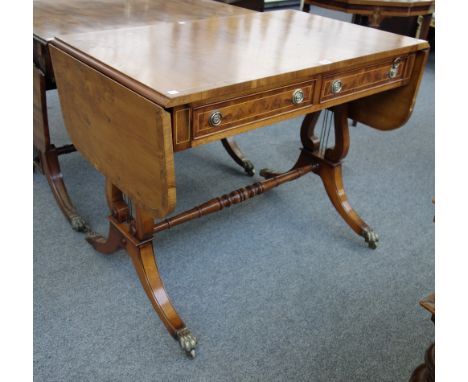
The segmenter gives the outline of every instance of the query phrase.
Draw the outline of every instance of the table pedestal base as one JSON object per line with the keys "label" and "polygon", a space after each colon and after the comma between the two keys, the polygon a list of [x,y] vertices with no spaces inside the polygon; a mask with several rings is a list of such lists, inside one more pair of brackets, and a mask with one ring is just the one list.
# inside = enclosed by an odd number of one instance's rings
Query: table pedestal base
{"label": "table pedestal base", "polygon": [[158,315],[169,332],[179,343],[188,356],[194,357],[197,340],[191,333],[175,309],[166,291],[157,266],[153,242],[153,235],[162,231],[197,218],[210,214],[252,198],[283,184],[313,172],[320,176],[331,202],[338,212],[353,230],[364,238],[371,248],[377,248],[378,237],[351,207],[347,199],[343,186],[341,161],[346,156],[349,146],[349,137],[346,105],[334,107],[335,144],[333,148],[320,148],[320,140],[313,134],[319,113],[310,114],[305,118],[301,128],[301,138],[304,146],[296,163],[289,171],[277,174],[263,169],[262,174],[266,179],[215,198],[189,210],[161,221],[155,224],[153,216],[146,209],[136,206],[133,213],[124,198],[123,192],[110,182],[106,182],[106,196],[111,213],[109,231],[107,238],[91,232],[87,235],[87,241],[98,251],[104,254],[110,254],[121,248],[125,249],[130,256],[144,290]]}

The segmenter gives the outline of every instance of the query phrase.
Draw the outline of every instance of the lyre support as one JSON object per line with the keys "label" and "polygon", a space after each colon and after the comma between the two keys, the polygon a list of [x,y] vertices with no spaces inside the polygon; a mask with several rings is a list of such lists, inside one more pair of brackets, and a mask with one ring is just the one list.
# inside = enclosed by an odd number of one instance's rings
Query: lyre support
{"label": "lyre support", "polygon": [[[293,169],[297,167],[299,163],[306,163],[315,164],[313,172],[320,176],[328,196],[336,210],[350,227],[359,235],[363,237],[370,248],[375,249],[379,240],[378,235],[364,221],[350,205],[343,185],[342,170],[342,162],[349,150],[350,142],[348,122],[348,108],[346,103],[332,108],[324,115],[320,136],[316,135],[315,131],[319,117],[320,111],[306,115],[302,124],[300,134],[303,147],[300,157]],[[267,179],[281,175],[282,173],[267,169],[262,169],[259,174]],[[330,127],[333,119],[334,123],[334,147],[327,147]]]}
{"label": "lyre support", "polygon": [[[311,152],[320,152],[321,142],[319,137],[315,136],[315,127],[320,117],[321,111],[310,113],[305,116],[300,129],[300,138],[304,149],[306,149]],[[272,169],[266,168],[260,170],[259,175],[266,179],[269,179],[283,174],[285,172],[277,171]],[[310,163],[310,159],[304,163],[302,154],[296,163],[291,170],[296,168],[306,163]]]}
{"label": "lyre support", "polygon": [[[349,202],[343,185],[342,170],[342,161],[346,156],[349,150],[350,142],[348,120],[348,104],[344,104],[331,108],[334,114],[334,128],[335,142],[334,147],[330,148],[326,147],[321,147],[321,153],[317,150],[312,151],[304,149],[305,154],[319,165],[314,172],[320,176],[328,196],[333,205],[337,211],[351,228],[359,235],[363,237],[370,248],[375,249],[379,240],[378,236],[363,220],[351,206]],[[312,136],[315,134],[308,133]]]}

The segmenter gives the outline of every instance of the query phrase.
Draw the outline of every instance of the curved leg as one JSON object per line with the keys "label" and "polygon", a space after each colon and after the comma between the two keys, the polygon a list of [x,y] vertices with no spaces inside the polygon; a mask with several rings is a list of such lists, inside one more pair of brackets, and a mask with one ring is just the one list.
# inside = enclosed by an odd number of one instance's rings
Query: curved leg
{"label": "curved leg", "polygon": [[52,145],[46,152],[40,152],[40,165],[47,180],[51,190],[60,208],[65,216],[69,221],[74,230],[80,232],[89,232],[89,226],[86,222],[77,212],[70,198],[65,185],[61,171],[57,153],[55,147]]}
{"label": "curved leg", "polygon": [[124,246],[130,256],[141,283],[150,301],[161,320],[169,332],[179,343],[182,349],[191,357],[195,357],[195,349],[197,345],[197,339],[193,336],[180,317],[173,306],[168,296],[161,278],[157,266],[152,242],[150,241],[138,244],[131,240],[126,239],[123,233],[114,225],[119,223],[111,219],[109,230],[109,235],[107,239],[99,235],[91,235],[87,237],[87,241],[98,251],[104,254],[109,254]]}
{"label": "curved leg", "polygon": [[272,177],[278,176],[284,173],[284,172],[268,168],[264,168],[260,170],[259,175],[264,178],[267,179],[274,178]]}
{"label": "curved leg", "polygon": [[302,151],[299,157],[294,165],[289,170],[285,172],[281,172],[275,171],[268,169],[263,169],[260,171],[260,175],[266,179],[268,179],[279,176],[283,175],[288,172],[290,172],[298,168],[304,167],[304,166],[312,164],[314,165],[314,168],[317,168],[317,164],[313,161],[311,161],[309,156],[307,155]]}
{"label": "curved leg", "polygon": [[353,209],[349,203],[343,185],[343,178],[341,170],[341,161],[348,155],[350,141],[349,136],[347,105],[341,105],[333,108],[335,115],[335,147],[325,149],[324,157],[320,164],[317,173],[321,178],[328,196],[334,207],[345,221],[357,234],[362,236],[369,245],[370,248],[375,249],[379,240],[378,236],[361,218]]}
{"label": "curved leg", "polygon": [[254,165],[252,163],[243,153],[233,138],[226,138],[221,140],[223,146],[228,153],[235,162],[242,167],[249,176],[253,176],[255,173]]}
{"label": "curved leg", "polygon": [[[337,211],[353,230],[359,235],[363,237],[368,244],[370,248],[376,249],[379,240],[378,236],[360,217],[353,209],[349,203],[343,185],[341,161],[345,158],[348,152],[350,143],[347,112],[347,104],[334,107],[331,109],[334,113],[334,125],[335,143],[334,147],[328,148],[321,146],[324,144],[315,134],[315,129],[320,113],[320,112],[311,113],[306,116],[302,124],[300,134],[303,148],[300,156],[293,168],[299,167],[309,163],[316,165],[314,172],[320,176],[330,200]],[[262,169],[259,174],[267,179],[281,174],[281,173],[266,169]]]}
{"label": "curved leg", "polygon": [[[197,344],[197,339],[193,336],[180,317],[173,306],[167,294],[160,276],[155,257],[152,240],[153,236],[154,219],[152,215],[136,205],[135,210],[135,217],[130,226],[130,234],[134,235],[134,239],[126,241],[126,248],[131,258],[142,285],[147,295],[155,310],[169,332],[179,343],[188,356],[194,357]],[[136,238],[137,244],[134,243]]]}
{"label": "curved leg", "polygon": [[321,179],[331,202],[337,211],[353,230],[359,235],[363,237],[368,244],[370,248],[375,249],[377,246],[379,240],[378,236],[361,218],[351,206],[344,189],[342,175],[342,168],[341,164],[335,165],[335,166],[323,163],[321,163],[317,172]]}
{"label": "curved leg", "polygon": [[345,158],[349,150],[350,142],[347,109],[347,105],[341,105],[334,108],[334,117],[335,147],[325,149],[324,159],[320,164],[317,172],[321,179],[328,195],[335,208],[352,229],[358,234],[364,237],[370,248],[375,249],[379,240],[378,236],[360,217],[353,209],[349,203],[343,185],[341,161]]}
{"label": "curved leg", "polygon": [[94,249],[103,254],[110,254],[114,252],[120,248],[125,242],[124,236],[117,230],[115,226],[111,223],[109,227],[109,232],[107,238],[93,232],[91,232],[87,235],[86,239],[88,243],[92,245]]}
{"label": "curved leg", "polygon": [[128,252],[139,277],[141,283],[153,307],[171,335],[178,341],[182,349],[191,357],[195,357],[195,349],[197,345],[197,339],[193,336],[180,317],[171,302],[163,284],[156,262],[152,243],[151,241],[139,246],[130,244],[126,246]]}
{"label": "curved leg", "polygon": [[90,229],[86,222],[76,211],[66,189],[58,160],[58,154],[74,151],[69,147],[58,149],[50,143],[50,138],[47,114],[46,93],[46,82],[45,75],[38,68],[33,65],[33,131],[35,155],[34,162],[35,166],[41,170],[46,178],[57,203],[64,214],[71,224],[73,229],[80,232],[86,232]]}
{"label": "curved leg", "polygon": [[87,241],[98,251],[105,254],[109,254],[122,247],[126,250],[130,257],[142,285],[154,309],[169,332],[179,343],[188,356],[195,357],[195,349],[197,345],[197,339],[193,336],[180,317],[171,302],[163,284],[157,265],[152,241],[153,235],[154,220],[153,216],[139,206],[135,206],[135,216],[131,216],[131,211],[124,199],[123,192],[106,179],[106,198],[112,214],[109,218],[110,225],[108,239],[93,233],[87,237]]}

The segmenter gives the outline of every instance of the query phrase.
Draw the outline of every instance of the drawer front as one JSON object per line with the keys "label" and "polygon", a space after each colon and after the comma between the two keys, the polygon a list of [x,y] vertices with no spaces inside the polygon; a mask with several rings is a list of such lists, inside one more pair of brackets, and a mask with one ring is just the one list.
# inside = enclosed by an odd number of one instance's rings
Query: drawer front
{"label": "drawer front", "polygon": [[350,94],[368,90],[380,86],[400,81],[407,78],[409,74],[408,66],[409,56],[393,58],[380,63],[357,69],[324,76],[320,95],[320,102],[324,102],[329,100],[346,96]]}
{"label": "drawer front", "polygon": [[282,88],[218,103],[207,105],[193,109],[193,134],[194,138],[208,135],[225,130],[246,125],[252,122],[290,112],[298,109],[305,108],[311,105],[313,97],[315,84],[315,80],[292,85]]}

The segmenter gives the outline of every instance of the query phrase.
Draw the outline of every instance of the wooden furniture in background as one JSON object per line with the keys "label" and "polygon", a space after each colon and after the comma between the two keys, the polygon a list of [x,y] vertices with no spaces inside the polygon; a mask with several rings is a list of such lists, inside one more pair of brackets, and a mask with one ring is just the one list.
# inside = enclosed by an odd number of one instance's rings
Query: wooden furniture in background
{"label": "wooden furniture in background", "polygon": [[[74,145],[55,146],[50,137],[47,113],[46,91],[56,88],[54,73],[49,54],[49,41],[57,35],[78,33],[148,25],[158,22],[184,22],[189,20],[238,15],[252,12],[248,10],[208,0],[192,0],[188,1],[178,0],[167,1],[163,0],[135,0],[130,2],[125,0],[95,1],[91,2],[80,0],[34,0],[33,69],[34,81],[33,85],[34,123],[33,127],[35,159],[35,166],[46,176],[52,192],[60,208],[75,230],[87,232],[90,228],[85,221],[78,213],[67,191],[59,164],[59,156],[76,151]],[[229,154],[250,176],[255,173],[253,165],[245,156],[233,140],[223,140],[222,142]]]}
{"label": "wooden furniture in background", "polygon": [[[417,367],[412,374],[410,378],[409,382],[435,382],[435,345],[433,342],[426,351],[425,356],[425,362]],[[432,293],[420,301],[420,305],[429,312],[431,313],[431,319],[435,324],[435,293]]]}
{"label": "wooden furniture in background", "polygon": [[[417,367],[413,372],[410,378],[409,382],[435,382],[435,345],[436,344],[432,343],[427,350],[425,354],[425,362]],[[429,312],[431,313],[431,320],[435,325],[435,292],[433,292],[427,296],[427,297],[420,301],[420,305]],[[435,197],[432,198],[432,203],[435,204]],[[434,216],[433,222],[435,222],[435,218]]]}
{"label": "wooden furniture in background", "polygon": [[343,12],[353,14],[353,23],[361,25],[366,25],[376,28],[380,28],[382,22],[385,18],[392,17],[405,17],[422,16],[423,20],[419,29],[416,37],[427,40],[428,33],[435,7],[435,0],[304,0],[303,10],[309,13],[311,4],[312,5]]}
{"label": "wooden furniture in background", "polygon": [[[154,234],[249,199],[282,184],[313,172],[319,176],[333,205],[349,226],[374,249],[379,238],[350,205],[343,187],[342,162],[349,149],[350,140],[347,119],[351,117],[381,131],[399,128],[411,115],[428,53],[427,42],[295,11],[278,11],[181,22],[166,22],[134,28],[124,28],[58,36],[48,44],[66,127],[76,147],[106,178],[106,195],[110,210],[108,238],[92,233],[87,240],[101,253],[111,253],[120,248],[127,249],[150,301],[169,332],[189,355],[194,355],[197,341],[177,313],[166,292],[157,267],[152,239]],[[229,137],[305,114],[300,134],[303,147],[295,164],[285,173],[261,172],[266,179],[215,198],[190,210],[168,217],[175,207],[173,153]],[[316,125],[320,111],[325,109],[328,133],[317,134]],[[330,147],[327,139],[333,126],[335,144]],[[128,103],[137,111],[122,110]],[[118,165],[123,157],[126,162],[125,166]],[[127,200],[132,201],[134,208],[130,209]]]}
{"label": "wooden furniture in background", "polygon": [[253,10],[256,11],[263,12],[264,10],[264,0],[214,0],[235,6]]}

